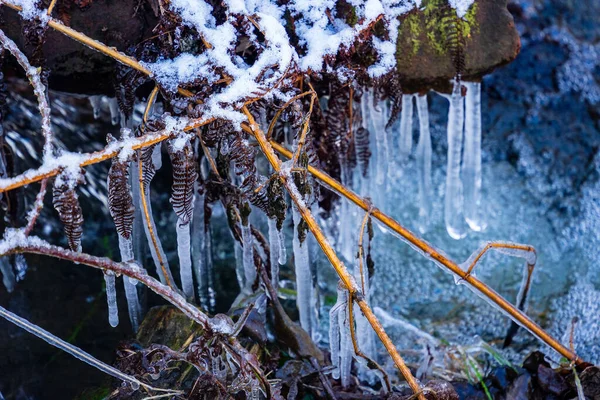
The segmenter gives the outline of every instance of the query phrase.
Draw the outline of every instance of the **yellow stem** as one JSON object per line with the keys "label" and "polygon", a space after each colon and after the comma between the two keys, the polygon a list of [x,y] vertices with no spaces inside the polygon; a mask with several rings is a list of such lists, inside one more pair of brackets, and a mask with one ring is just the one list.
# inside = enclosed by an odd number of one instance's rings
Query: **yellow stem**
{"label": "yellow stem", "polygon": [[285,174],[281,174],[281,162],[275,153],[271,145],[247,108],[243,107],[241,111],[247,116],[249,126],[264,154],[274,170],[278,174],[304,220],[343,283],[362,311],[393,360],[395,364],[413,391],[418,394],[419,400],[425,400],[419,385],[387,334],[358,289],[355,281],[339,258],[315,220],[311,212],[297,195],[297,189]]}
{"label": "yellow stem", "polygon": [[[409,242],[424,254],[428,254],[430,258],[463,280],[475,290],[491,301],[519,324],[528,330],[535,336],[566,358],[578,364],[584,362],[578,356],[546,332],[526,315],[485,284],[465,271],[455,262],[447,257],[439,250],[428,243],[376,208],[372,208],[371,215],[380,222]],[[307,171],[336,192],[367,212],[372,206],[369,201],[365,200],[319,169],[309,166]],[[289,150],[277,143],[270,141],[272,147],[278,152],[286,157],[291,158],[292,154]]]}

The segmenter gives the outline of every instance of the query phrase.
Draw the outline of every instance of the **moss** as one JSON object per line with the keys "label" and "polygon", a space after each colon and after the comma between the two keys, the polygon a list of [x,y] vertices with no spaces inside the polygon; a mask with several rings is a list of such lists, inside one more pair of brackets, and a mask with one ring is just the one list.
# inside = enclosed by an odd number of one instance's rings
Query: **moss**
{"label": "moss", "polygon": [[107,385],[107,387],[96,388],[88,389],[84,390],[81,394],[76,397],[75,400],[100,400],[108,398],[111,393],[111,389]]}
{"label": "moss", "polygon": [[415,11],[404,17],[401,23],[398,40],[398,50],[411,47],[412,55],[416,55],[419,51],[428,47],[432,49],[437,54],[446,54],[448,50],[447,41],[457,23],[466,41],[479,30],[479,25],[477,20],[478,4],[475,2],[470,8],[467,13],[462,19],[457,16],[455,10],[451,9],[446,0],[428,0],[423,2],[423,6],[421,10]]}

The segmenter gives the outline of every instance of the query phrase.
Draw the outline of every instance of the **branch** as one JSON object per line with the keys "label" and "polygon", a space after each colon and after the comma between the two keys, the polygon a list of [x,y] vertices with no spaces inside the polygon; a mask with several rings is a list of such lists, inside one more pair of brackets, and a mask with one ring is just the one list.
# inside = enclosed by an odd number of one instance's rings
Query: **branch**
{"label": "branch", "polygon": [[[514,306],[484,283],[462,269],[459,264],[448,258],[442,251],[431,245],[404,227],[392,218],[373,206],[369,201],[361,197],[322,171],[309,165],[307,170],[330,189],[349,200],[367,212],[371,209],[371,216],[397,234],[401,239],[417,250],[423,255],[444,269],[463,280],[471,290],[489,300],[501,311],[518,324],[526,329],[537,338],[551,347],[561,355],[578,364],[584,363],[582,359],[550,335],[520,310]],[[292,154],[288,149],[271,140],[272,148],[287,158],[291,158]],[[250,127],[244,127],[245,130],[251,132]]]}
{"label": "branch", "polygon": [[420,400],[425,400],[418,383],[415,379],[404,361],[360,292],[355,281],[337,255],[304,202],[296,186],[290,178],[289,171],[282,170],[280,161],[264,134],[246,107],[242,107],[242,111],[248,119],[249,128],[275,172],[280,175],[281,180],[304,220],[325,254],[338,274],[343,284],[348,288],[349,292],[355,299],[362,312],[371,325],[410,387]]}

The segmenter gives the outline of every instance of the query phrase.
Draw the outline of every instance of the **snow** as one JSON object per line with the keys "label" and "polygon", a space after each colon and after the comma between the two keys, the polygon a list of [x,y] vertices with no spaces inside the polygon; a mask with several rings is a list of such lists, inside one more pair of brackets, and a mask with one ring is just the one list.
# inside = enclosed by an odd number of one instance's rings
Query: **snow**
{"label": "snow", "polygon": [[470,7],[473,4],[474,0],[449,0],[449,3],[451,7],[456,9],[457,16],[460,18],[464,18]]}

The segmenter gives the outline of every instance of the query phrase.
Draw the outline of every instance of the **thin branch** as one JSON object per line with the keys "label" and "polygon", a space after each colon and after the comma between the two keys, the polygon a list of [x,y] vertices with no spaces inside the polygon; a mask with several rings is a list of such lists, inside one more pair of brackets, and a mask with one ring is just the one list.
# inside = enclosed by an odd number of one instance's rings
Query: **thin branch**
{"label": "thin branch", "polygon": [[105,373],[123,381],[131,384],[134,389],[143,387],[151,391],[160,392],[167,392],[170,396],[182,394],[184,392],[173,390],[163,389],[154,387],[139,380],[133,376],[126,374],[115,368],[97,359],[88,353],[73,345],[65,341],[25,319],[20,317],[0,306],[0,316],[21,328],[45,341],[51,345],[60,349],[70,354],[74,357],[92,366]]}
{"label": "thin branch", "polygon": [[360,274],[362,291],[363,295],[366,295],[365,287],[365,283],[364,270],[363,271],[364,264],[363,260],[364,252],[363,244],[364,240],[364,232],[371,213],[370,210],[366,212],[362,222],[359,234],[358,251],[359,272]]}
{"label": "thin branch", "polygon": [[280,108],[278,110],[274,116],[270,124],[269,125],[268,130],[266,135],[269,140],[271,140],[273,131],[276,124],[280,116],[287,107],[295,101],[305,96],[314,93],[310,91],[306,91],[295,96],[290,99]]}
{"label": "thin branch", "polygon": [[352,344],[356,355],[362,358],[366,361],[368,367],[371,369],[375,368],[381,372],[385,383],[387,392],[391,392],[391,386],[390,381],[388,375],[385,371],[380,365],[365,354],[361,351],[359,347],[357,342],[355,329],[354,322],[353,307],[353,303],[354,299],[351,297],[348,302],[349,320],[349,326]]}
{"label": "thin branch", "polygon": [[29,235],[33,229],[43,207],[43,203],[47,188],[48,179],[43,179],[41,182],[40,189],[37,195],[31,211],[28,213],[27,220],[28,221],[24,231],[26,237]]}
{"label": "thin branch", "polygon": [[[45,163],[37,169],[32,169],[12,178],[0,179],[0,193],[11,190],[58,175],[65,166],[71,165],[72,157],[75,156],[80,158],[79,167],[83,168],[109,159],[115,157],[123,150],[137,150],[154,145],[168,139],[173,135],[172,131],[163,130],[155,132],[149,135],[145,135],[138,138],[129,139],[125,141],[116,141],[106,147],[102,150],[95,152],[75,155],[69,154],[62,160],[58,157],[50,163]],[[189,131],[212,122],[216,118],[200,118],[191,121],[182,131]]]}
{"label": "thin branch", "polygon": [[311,96],[309,108],[308,113],[305,115],[302,127],[302,131],[298,141],[297,147],[295,152],[292,158],[292,167],[296,167],[301,152],[306,140],[306,138],[308,131],[310,119],[313,110],[313,106],[315,101],[317,97],[316,93],[314,89],[310,83],[308,83],[310,90]]}
{"label": "thin branch", "polygon": [[[281,180],[307,225],[344,284],[355,298],[359,307],[371,325],[410,387],[415,393],[420,393],[420,386],[409,369],[362,295],[360,294],[355,281],[337,255],[299,194],[297,187],[281,167],[281,162],[260,128],[246,107],[242,107],[242,111],[248,119],[248,125],[267,159],[276,173],[280,174]],[[424,396],[419,394],[418,399],[425,400]]]}
{"label": "thin branch", "polygon": [[[397,234],[404,241],[408,243],[426,257],[454,275],[464,280],[469,288],[488,299],[500,310],[543,342],[568,359],[580,365],[584,361],[545,331],[520,310],[514,306],[488,286],[462,269],[459,264],[450,259],[442,252],[404,227],[399,223],[378,209],[373,207],[371,216]],[[329,188],[352,202],[367,212],[372,206],[369,201],[361,197],[322,171],[312,166],[308,166],[308,171]],[[278,152],[287,158],[291,158],[292,152],[272,140],[271,146]],[[247,131],[251,132],[250,127],[243,127]]]}
{"label": "thin branch", "polygon": [[49,6],[48,5],[47,14],[49,16],[51,16],[53,10],[56,4],[57,0],[52,0]]}

